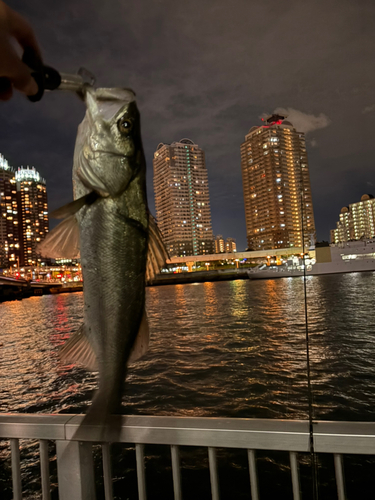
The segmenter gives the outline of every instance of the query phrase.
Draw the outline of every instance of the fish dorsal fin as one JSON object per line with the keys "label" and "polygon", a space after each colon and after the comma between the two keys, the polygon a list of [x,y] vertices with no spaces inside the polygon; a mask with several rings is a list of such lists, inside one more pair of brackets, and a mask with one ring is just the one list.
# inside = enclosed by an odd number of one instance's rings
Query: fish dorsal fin
{"label": "fish dorsal fin", "polygon": [[[76,363],[82,366],[89,371],[98,371],[98,363],[94,352],[85,332],[85,327],[83,324],[67,341],[63,346],[59,352],[60,360],[65,364],[72,363]],[[128,364],[135,362],[147,352],[150,337],[146,311],[144,309],[144,312],[138,333],[134,343],[128,360]]]}
{"label": "fish dorsal fin", "polygon": [[79,257],[79,227],[75,215],[72,215],[64,220],[50,232],[48,233],[46,237],[37,247],[37,252],[41,254],[43,257],[75,259]]}
{"label": "fish dorsal fin", "polygon": [[159,274],[161,270],[166,264],[166,262],[169,258],[167,251],[163,242],[161,234],[159,229],[153,216],[149,213],[149,233],[148,256],[146,268],[146,279],[150,280],[155,278],[156,274]]}

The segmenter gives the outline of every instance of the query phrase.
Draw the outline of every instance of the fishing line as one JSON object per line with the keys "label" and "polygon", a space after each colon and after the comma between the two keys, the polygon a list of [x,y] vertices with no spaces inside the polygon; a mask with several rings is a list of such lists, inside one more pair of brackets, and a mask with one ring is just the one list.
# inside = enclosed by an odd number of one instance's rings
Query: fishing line
{"label": "fishing line", "polygon": [[305,243],[304,236],[305,238],[304,225],[304,195],[302,177],[302,170],[301,172],[301,213],[302,239],[303,261],[303,275],[304,297],[305,325],[306,358],[307,368],[308,399],[309,429],[309,444],[311,461],[312,471],[313,500],[318,500],[318,485],[317,462],[314,446],[313,423],[313,397],[311,380],[310,357],[310,348],[309,337],[308,320],[307,297],[306,265],[305,256]]}

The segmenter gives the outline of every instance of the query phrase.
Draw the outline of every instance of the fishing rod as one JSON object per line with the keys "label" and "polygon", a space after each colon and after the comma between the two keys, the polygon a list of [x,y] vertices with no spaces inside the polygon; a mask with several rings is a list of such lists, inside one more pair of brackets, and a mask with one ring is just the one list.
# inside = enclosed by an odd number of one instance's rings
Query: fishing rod
{"label": "fishing rod", "polygon": [[318,486],[317,461],[314,446],[313,423],[313,397],[311,379],[310,356],[310,346],[309,337],[308,320],[307,297],[306,265],[305,246],[304,215],[304,193],[302,175],[302,169],[301,171],[300,189],[301,197],[301,228],[303,259],[303,275],[304,297],[305,325],[306,358],[307,366],[308,401],[309,429],[309,445],[311,461],[312,471],[313,500],[318,500]]}

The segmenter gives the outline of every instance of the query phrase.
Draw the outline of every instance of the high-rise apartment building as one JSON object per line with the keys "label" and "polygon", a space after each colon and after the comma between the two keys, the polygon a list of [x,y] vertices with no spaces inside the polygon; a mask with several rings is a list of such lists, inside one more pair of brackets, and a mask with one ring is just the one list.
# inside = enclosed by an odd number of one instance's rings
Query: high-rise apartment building
{"label": "high-rise apartment building", "polygon": [[20,255],[20,265],[35,265],[40,259],[37,253],[37,244],[44,239],[48,232],[49,228],[46,182],[34,168],[19,168],[15,173],[15,177],[17,185],[18,208],[19,214]]}
{"label": "high-rise apartment building", "polygon": [[215,238],[214,242],[215,248],[215,254],[221,253],[225,253],[225,241],[222,235],[217,235]]}
{"label": "high-rise apartment building", "polygon": [[235,253],[237,250],[236,244],[236,240],[234,238],[228,237],[226,240],[225,245],[226,253]]}
{"label": "high-rise apartment building", "polygon": [[245,141],[241,146],[241,159],[247,232],[247,240],[249,249],[271,249],[302,246],[302,221],[304,233],[304,246],[310,246],[315,240],[315,227],[306,147],[304,134],[297,131],[293,125],[282,116],[278,115],[273,115],[264,120],[264,125],[252,127],[246,136]]}
{"label": "high-rise apartment building", "polygon": [[153,163],[154,173],[154,185],[157,222],[170,256],[181,256],[207,254],[213,253],[214,248],[207,172],[204,151],[190,139],[183,139],[170,145],[160,143],[154,155]]}
{"label": "high-rise apartment building", "polygon": [[215,245],[215,254],[222,253],[233,253],[237,251],[236,246],[236,240],[233,238],[229,237],[225,240],[222,235],[217,235],[214,241]]}
{"label": "high-rise apartment building", "polygon": [[370,194],[365,194],[361,197],[361,201],[349,205],[349,207],[342,207],[336,229],[331,230],[331,243],[337,243],[353,240],[359,240],[365,238],[375,238],[375,198]]}
{"label": "high-rise apartment building", "polygon": [[18,215],[16,185],[13,168],[8,163],[4,156],[0,154],[0,268],[6,268],[17,262],[19,257],[19,240]]}

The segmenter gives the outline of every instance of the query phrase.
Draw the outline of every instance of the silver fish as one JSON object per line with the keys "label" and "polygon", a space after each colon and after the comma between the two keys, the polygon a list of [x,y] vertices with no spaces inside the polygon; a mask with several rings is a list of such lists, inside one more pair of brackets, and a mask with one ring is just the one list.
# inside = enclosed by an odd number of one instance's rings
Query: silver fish
{"label": "silver fish", "polygon": [[165,263],[167,255],[154,219],[149,215],[146,196],[146,167],[140,132],[140,118],[133,91],[123,89],[95,89],[87,87],[85,99],[87,110],[86,115],[78,130],[74,155],[73,174],[73,188],[75,201],[56,211],[54,215],[64,219],[40,245],[39,250],[42,255],[56,257],[76,257],[80,254],[84,285],[84,323],[62,348],[61,357],[65,362],[76,362],[89,369],[99,371],[99,389],[84,420],[85,424],[104,424],[108,416],[120,412],[124,383],[129,362],[138,358],[146,351],[148,343],[148,328],[145,310],[145,280],[154,276]]}

